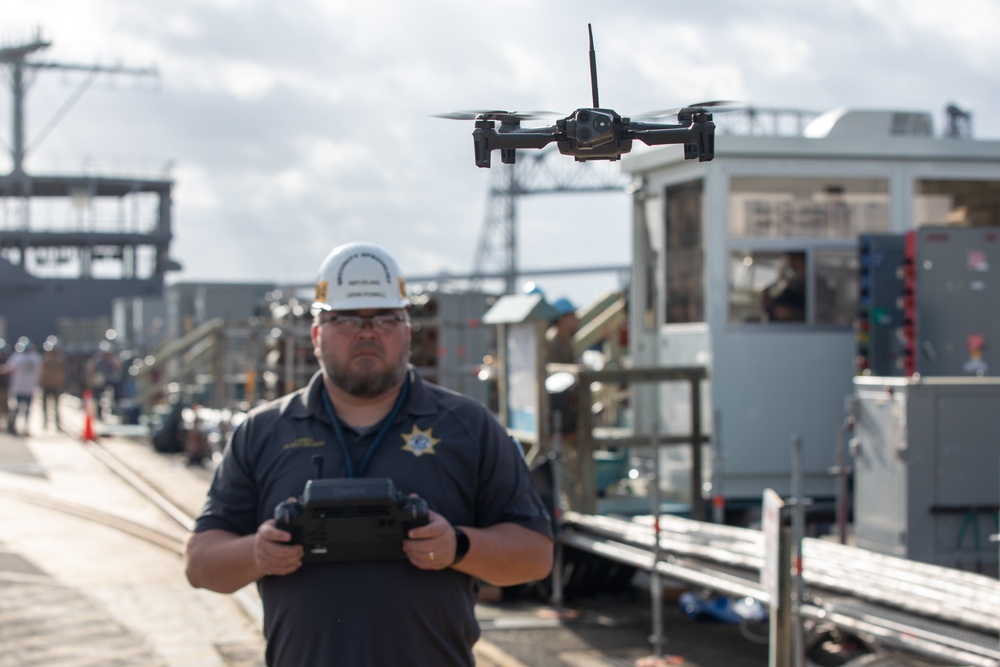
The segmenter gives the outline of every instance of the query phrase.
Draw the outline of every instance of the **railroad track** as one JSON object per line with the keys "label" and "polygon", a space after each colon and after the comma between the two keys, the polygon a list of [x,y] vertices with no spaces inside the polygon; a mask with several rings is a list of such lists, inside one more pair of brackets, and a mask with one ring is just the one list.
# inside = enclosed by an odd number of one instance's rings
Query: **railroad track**
{"label": "railroad track", "polygon": [[[20,500],[47,507],[116,529],[179,555],[183,555],[185,542],[194,525],[194,516],[184,508],[184,502],[171,496],[171,491],[133,467],[124,459],[98,441],[84,444],[91,454],[149,502],[153,504],[178,526],[178,533],[168,534],[99,510],[86,508],[35,493],[13,493],[9,496],[18,495]],[[255,586],[250,584],[232,595],[241,609],[257,627],[263,627],[263,607]],[[487,667],[513,666],[522,664],[505,654],[499,647],[482,638],[474,648],[477,663]],[[7,495],[0,489],[0,495]]]}
{"label": "railroad track", "polygon": [[[127,462],[99,442],[90,442],[82,444],[94,457],[135,491],[169,518],[177,527],[176,531],[163,531],[96,508],[60,499],[45,493],[16,488],[0,488],[0,496],[35,505],[114,529],[179,556],[183,556],[187,538],[194,525],[194,517],[178,502],[169,496],[169,492],[131,467]],[[263,611],[261,602],[254,586],[248,586],[232,594],[242,611],[255,623],[262,625]]]}
{"label": "railroad track", "polygon": [[63,500],[47,494],[20,489],[0,488],[0,496],[52,510],[67,515],[112,528],[177,555],[184,555],[184,537],[178,534],[170,534],[110,513]]}

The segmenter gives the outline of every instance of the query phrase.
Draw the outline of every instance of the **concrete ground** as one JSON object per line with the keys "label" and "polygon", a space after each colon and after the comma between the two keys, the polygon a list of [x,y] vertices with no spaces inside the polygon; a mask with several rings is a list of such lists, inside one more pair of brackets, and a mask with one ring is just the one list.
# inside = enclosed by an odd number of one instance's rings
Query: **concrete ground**
{"label": "concrete ground", "polygon": [[[0,428],[0,667],[46,666],[253,667],[264,664],[260,617],[246,611],[258,602],[251,587],[232,597],[191,588],[184,577],[182,556],[111,527],[104,526],[68,512],[86,515],[89,510],[110,513],[131,524],[147,526],[166,544],[182,544],[187,531],[143,498],[88,451],[92,445],[82,442],[83,417],[78,400],[63,398],[62,431],[43,427],[36,400],[28,435],[13,435]],[[191,515],[199,510],[212,473],[207,468],[187,466],[181,455],[162,455],[138,439],[99,435],[100,443],[157,487]],[[485,640],[476,647],[477,664],[486,667],[518,667],[519,662]],[[91,422],[100,434],[101,425]]]}
{"label": "concrete ground", "polygon": [[[63,405],[63,432],[42,428],[37,402],[29,436],[0,433],[0,667],[109,665],[170,667],[263,666],[260,620],[253,615],[255,593],[251,587],[235,597],[192,589],[184,577],[181,555],[65,511],[104,510],[130,523],[148,526],[165,544],[182,544],[187,531],[151,505],[100,462],[81,438],[83,419],[78,401],[66,396]],[[640,599],[591,599],[569,604],[561,615],[534,599],[483,600],[476,608],[484,636],[475,649],[479,667],[566,667],[631,666],[652,653],[650,608]],[[665,644],[658,665],[761,667],[767,664],[767,646],[748,641],[732,626],[691,622],[669,603],[664,608]],[[205,468],[187,466],[180,455],[161,455],[140,439],[104,435],[100,442],[192,515],[199,510],[212,472]]]}

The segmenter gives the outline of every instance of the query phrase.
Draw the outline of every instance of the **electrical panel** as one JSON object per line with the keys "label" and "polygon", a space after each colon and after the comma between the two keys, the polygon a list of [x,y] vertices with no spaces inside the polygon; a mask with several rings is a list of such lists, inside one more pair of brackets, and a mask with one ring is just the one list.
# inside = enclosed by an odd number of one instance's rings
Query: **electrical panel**
{"label": "electrical panel", "polygon": [[906,343],[904,374],[930,376],[994,376],[1000,374],[1000,286],[993,279],[993,270],[1000,270],[1000,227],[925,226],[905,234],[906,260],[904,264],[904,336]]}
{"label": "electrical panel", "polygon": [[870,234],[859,237],[859,279],[856,370],[859,375],[888,377],[893,376],[1000,376],[1000,285],[991,279],[993,269],[1000,270],[1000,227],[925,226],[903,234]]}
{"label": "electrical panel", "polygon": [[901,234],[869,234],[859,236],[859,281],[857,333],[857,373],[863,375],[886,376],[897,376],[904,373],[905,343],[902,328],[904,323],[903,290],[904,283],[905,239]]}

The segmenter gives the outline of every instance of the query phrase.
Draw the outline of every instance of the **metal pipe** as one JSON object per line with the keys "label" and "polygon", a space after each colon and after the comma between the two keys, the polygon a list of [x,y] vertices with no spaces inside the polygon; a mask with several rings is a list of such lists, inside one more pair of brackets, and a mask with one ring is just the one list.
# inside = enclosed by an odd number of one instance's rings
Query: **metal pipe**
{"label": "metal pipe", "polygon": [[703,490],[702,459],[702,438],[701,409],[700,380],[697,376],[693,376],[689,379],[692,433],[691,490],[691,506],[692,518],[703,521],[707,519]]}
{"label": "metal pipe", "polygon": [[[662,657],[665,640],[663,634],[662,596],[663,592],[659,571],[656,565],[661,560],[660,537],[660,517],[661,509],[660,486],[660,454],[657,442],[659,426],[658,413],[659,408],[658,401],[653,401],[657,411],[654,415],[651,437],[652,465],[652,487],[651,491],[653,523],[653,567],[650,578],[653,634],[651,638],[653,646],[654,657],[658,658]],[[655,397],[659,392],[654,392]]]}
{"label": "metal pipe", "polygon": [[796,434],[792,436],[792,477],[791,481],[792,497],[792,560],[791,574],[792,580],[791,603],[792,658],[794,667],[801,667],[804,663],[804,648],[801,609],[804,589],[803,582],[803,559],[802,550],[805,518],[804,514],[806,501],[802,494],[802,468],[801,457],[802,442],[801,437]]}
{"label": "metal pipe", "polygon": [[725,500],[722,485],[723,461],[721,430],[721,414],[717,409],[713,415],[713,428],[711,436],[712,462],[712,519],[715,524],[725,524]]}
{"label": "metal pipe", "polygon": [[793,641],[792,637],[793,617],[790,602],[792,596],[791,553],[794,540],[790,529],[782,526],[779,532],[778,557],[777,599],[770,604],[771,613],[769,635],[769,667],[793,667]]}
{"label": "metal pipe", "polygon": [[562,569],[563,559],[563,544],[557,537],[563,526],[562,504],[562,411],[555,411],[553,415],[554,433],[552,450],[550,457],[552,476],[553,514],[552,518],[556,537],[552,575],[552,604],[557,612],[562,610],[564,602],[563,595]]}

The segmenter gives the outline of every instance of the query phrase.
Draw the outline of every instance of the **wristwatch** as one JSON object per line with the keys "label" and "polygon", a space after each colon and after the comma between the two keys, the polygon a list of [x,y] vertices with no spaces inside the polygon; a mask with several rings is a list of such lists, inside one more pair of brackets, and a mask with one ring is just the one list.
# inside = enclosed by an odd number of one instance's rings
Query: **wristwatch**
{"label": "wristwatch", "polygon": [[470,547],[469,539],[467,535],[461,527],[455,526],[454,528],[456,541],[455,556],[451,564],[452,566],[460,562],[466,555]]}

